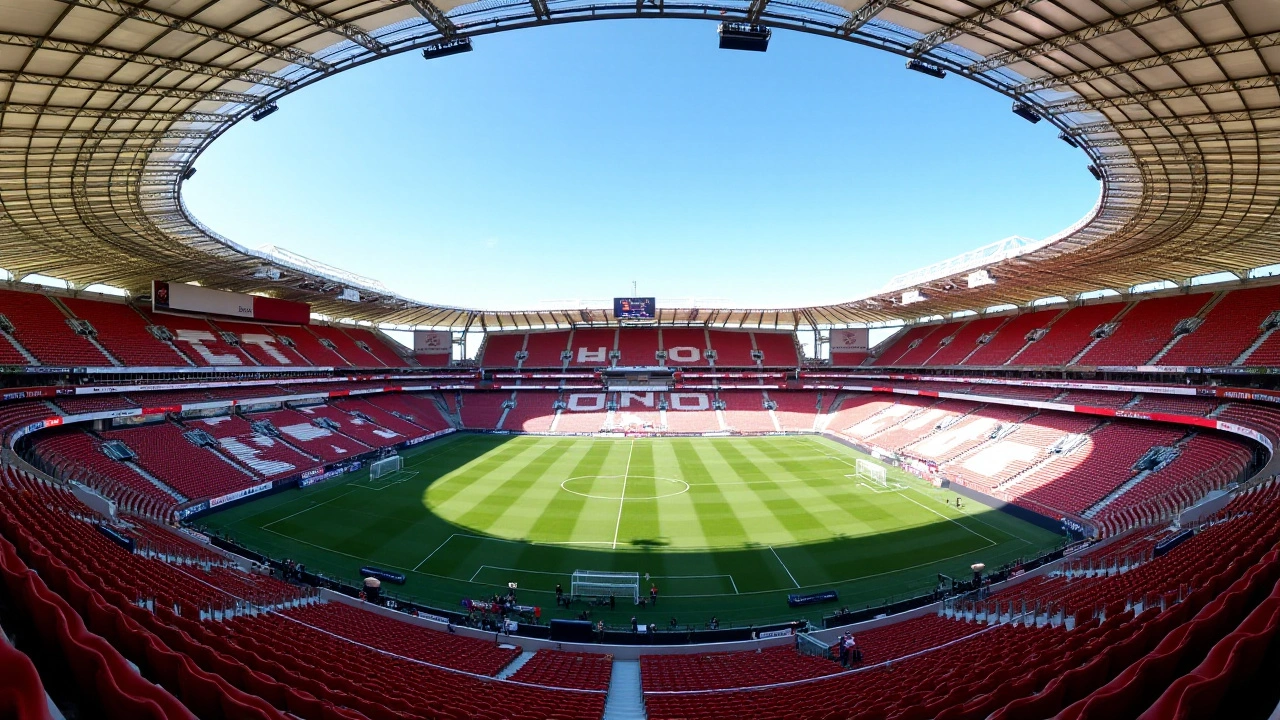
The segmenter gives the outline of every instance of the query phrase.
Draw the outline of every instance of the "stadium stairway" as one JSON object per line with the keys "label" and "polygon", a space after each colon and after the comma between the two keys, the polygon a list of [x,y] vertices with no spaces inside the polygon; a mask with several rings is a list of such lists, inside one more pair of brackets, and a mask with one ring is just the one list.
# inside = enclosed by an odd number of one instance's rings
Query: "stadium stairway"
{"label": "stadium stairway", "polygon": [[602,720],[646,720],[647,716],[641,688],[639,660],[614,660],[612,668],[612,673]]}
{"label": "stadium stairway", "polygon": [[517,657],[496,675],[497,679],[508,679],[519,670],[535,655],[534,651],[525,650]]}

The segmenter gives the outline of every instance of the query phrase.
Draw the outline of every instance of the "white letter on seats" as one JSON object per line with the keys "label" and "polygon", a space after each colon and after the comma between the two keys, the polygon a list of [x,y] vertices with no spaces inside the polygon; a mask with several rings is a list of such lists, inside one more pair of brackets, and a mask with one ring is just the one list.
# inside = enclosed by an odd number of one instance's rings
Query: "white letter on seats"
{"label": "white letter on seats", "polygon": [[584,347],[578,348],[577,359],[577,363],[607,363],[607,348],[602,346],[594,350]]}
{"label": "white letter on seats", "polygon": [[710,407],[709,399],[706,393],[670,393],[670,405],[673,410],[693,411],[708,410]]}
{"label": "white letter on seats", "polygon": [[235,355],[223,354],[216,354],[203,344],[206,341],[214,342],[217,340],[212,332],[200,330],[178,329],[175,339],[181,342],[188,343],[195,352],[211,365],[217,366],[236,365],[244,365],[243,361]]}
{"label": "white letter on seats", "polygon": [[261,348],[263,352],[277,362],[284,365],[293,364],[292,361],[274,346],[276,340],[274,336],[263,334],[243,334],[240,341],[245,344],[255,345]]}
{"label": "white letter on seats", "polygon": [[582,393],[580,394],[571,394],[568,399],[567,404],[567,408],[572,411],[584,412],[597,411],[603,410],[605,406],[605,393]]}
{"label": "white letter on seats", "polygon": [[701,353],[699,349],[687,346],[680,346],[667,349],[667,359],[673,361],[687,363],[695,363],[700,361],[701,357]]}
{"label": "white letter on seats", "polygon": [[620,395],[620,406],[624,408],[629,408],[633,399],[640,405],[644,407],[650,408],[654,407],[655,400],[653,392],[640,393],[622,392]]}

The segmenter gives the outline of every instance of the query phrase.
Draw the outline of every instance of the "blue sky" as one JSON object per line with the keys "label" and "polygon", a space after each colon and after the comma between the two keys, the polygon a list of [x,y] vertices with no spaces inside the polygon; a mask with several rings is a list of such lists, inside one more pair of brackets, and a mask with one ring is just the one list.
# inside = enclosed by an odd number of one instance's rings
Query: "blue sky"
{"label": "blue sky", "polygon": [[282,100],[280,112],[259,123],[243,122],[217,141],[197,162],[198,175],[186,183],[185,196],[192,213],[215,230],[250,248],[271,243],[380,281],[419,300],[487,309],[569,306],[630,294],[632,285],[663,303],[775,307],[841,301],[878,288],[891,276],[1015,234],[1040,239],[1070,225],[1091,208],[1099,193],[1083,154],[1061,142],[1049,124],[1031,125],[1010,113],[1010,100],[958,77],[936,80],[907,70],[898,56],[814,36],[776,30],[767,54],[717,50],[714,22],[632,20],[582,23],[479,37],[469,54],[425,62],[416,52],[376,62],[318,83]]}

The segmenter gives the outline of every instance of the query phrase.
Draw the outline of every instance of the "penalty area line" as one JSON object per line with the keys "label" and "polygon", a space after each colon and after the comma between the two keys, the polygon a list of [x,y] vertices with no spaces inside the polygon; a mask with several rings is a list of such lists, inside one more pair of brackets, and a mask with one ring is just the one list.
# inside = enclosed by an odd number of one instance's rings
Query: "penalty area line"
{"label": "penalty area line", "polygon": [[[794,576],[786,565],[777,553],[773,546],[768,546],[775,558],[785,571],[795,587],[797,589],[801,587],[794,577]],[[736,583],[735,585],[735,593],[736,591]]]}

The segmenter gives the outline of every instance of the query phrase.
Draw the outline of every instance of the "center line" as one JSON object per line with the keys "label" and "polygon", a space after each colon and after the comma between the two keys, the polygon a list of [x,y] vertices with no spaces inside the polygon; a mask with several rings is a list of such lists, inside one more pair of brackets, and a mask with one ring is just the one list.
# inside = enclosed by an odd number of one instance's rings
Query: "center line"
{"label": "center line", "polygon": [[630,446],[626,466],[624,470],[624,478],[615,528],[615,532],[611,548],[616,550],[621,518],[625,501],[625,494],[627,482],[632,456],[634,450],[635,440],[633,439]]}

